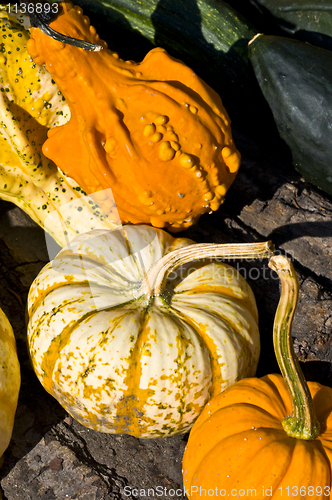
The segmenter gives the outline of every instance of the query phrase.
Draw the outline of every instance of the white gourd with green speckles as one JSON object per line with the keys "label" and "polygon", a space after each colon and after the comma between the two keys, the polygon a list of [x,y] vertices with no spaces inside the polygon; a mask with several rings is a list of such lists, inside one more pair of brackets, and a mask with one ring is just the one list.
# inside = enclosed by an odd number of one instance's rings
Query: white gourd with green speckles
{"label": "white gourd with green speckles", "polygon": [[[42,146],[46,139],[48,129],[66,123],[70,117],[70,111],[58,87],[44,67],[36,65],[28,54],[26,48],[26,43],[29,37],[28,25],[30,21],[26,15],[13,13],[9,14],[6,6],[0,6],[0,198],[14,203],[25,211],[36,222],[44,228],[48,216],[53,213],[59,214],[45,228],[62,247],[79,233],[96,228],[113,228],[114,224],[91,209],[86,200],[85,194],[75,182],[61,173],[54,164],[43,155]],[[77,212],[77,205],[85,213]],[[65,210],[66,216],[62,215]]]}
{"label": "white gourd with green speckles", "polygon": [[[78,236],[73,242],[74,246],[63,249],[54,260],[44,267],[31,286],[28,299],[28,340],[31,357],[36,374],[46,390],[54,396],[73,417],[87,427],[103,432],[131,434],[138,437],[158,437],[187,431],[210,398],[241,378],[254,375],[259,355],[259,336],[257,322],[257,310],[253,293],[243,277],[231,266],[219,262],[197,263],[197,256],[172,272],[166,282],[154,280],[152,271],[164,266],[164,259],[172,258],[173,268],[177,267],[181,259],[175,251],[190,252],[201,246],[188,239],[172,237],[164,231],[146,226],[126,226],[122,229],[106,232],[101,230]],[[208,245],[214,255],[225,245]]]}
{"label": "white gourd with green speckles", "polygon": [[8,447],[12,434],[21,380],[20,375],[20,368],[16,350],[16,344],[14,334],[11,326],[4,312],[0,308],[0,458]]}

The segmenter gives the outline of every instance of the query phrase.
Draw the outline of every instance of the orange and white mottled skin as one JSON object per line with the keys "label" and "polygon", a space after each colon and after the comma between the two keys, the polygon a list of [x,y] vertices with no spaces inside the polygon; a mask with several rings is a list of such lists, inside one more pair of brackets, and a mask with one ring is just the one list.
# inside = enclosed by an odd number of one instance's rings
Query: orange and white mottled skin
{"label": "orange and white mottled skin", "polygon": [[191,264],[177,270],[158,296],[148,299],[141,287],[146,274],[164,254],[195,243],[188,239],[172,237],[164,231],[147,226],[126,226],[122,229],[109,232],[99,230],[78,236],[71,247],[65,248],[40,273],[31,286],[28,301],[28,340],[31,357],[36,374],[46,390],[54,396],[74,418],[86,426],[102,432],[131,434],[138,437],[155,437],[187,432],[209,399],[239,379],[255,374],[259,353],[259,339],[256,304],[252,291],[242,276],[232,267],[223,263]]}

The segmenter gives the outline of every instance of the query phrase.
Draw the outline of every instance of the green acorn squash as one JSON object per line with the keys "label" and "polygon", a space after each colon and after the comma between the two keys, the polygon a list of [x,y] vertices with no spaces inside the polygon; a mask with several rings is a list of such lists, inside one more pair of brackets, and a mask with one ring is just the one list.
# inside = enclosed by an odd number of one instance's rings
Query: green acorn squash
{"label": "green acorn squash", "polygon": [[332,50],[332,5],[330,0],[256,0],[251,1],[264,15],[266,22],[274,21],[275,25],[281,28],[285,31],[311,43],[327,49]]}
{"label": "green acorn squash", "polygon": [[332,116],[332,52],[297,40],[274,36],[259,35],[252,40],[249,46],[249,56],[261,89],[272,111],[280,136],[287,144],[291,151],[295,168],[308,180],[332,196],[332,166],[331,162],[332,154],[331,130]]}

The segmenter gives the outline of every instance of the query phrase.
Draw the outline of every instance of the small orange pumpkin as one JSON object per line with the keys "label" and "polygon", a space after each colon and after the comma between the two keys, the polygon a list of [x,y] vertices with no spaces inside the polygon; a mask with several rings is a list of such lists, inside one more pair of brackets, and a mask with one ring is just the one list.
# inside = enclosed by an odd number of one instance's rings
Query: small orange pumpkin
{"label": "small orange pumpkin", "polygon": [[209,496],[237,496],[280,499],[285,497],[302,498],[330,498],[332,449],[332,389],[313,382],[307,384],[294,353],[291,337],[291,324],[297,300],[298,290],[297,280],[292,264],[284,257],[278,256],[271,259],[270,266],[279,273],[282,284],[282,291],[274,325],[274,342],[276,355],[283,377],[279,375],[268,375],[260,379],[250,378],[238,382],[209,402],[192,428],[183,461],[183,472],[184,486],[189,499],[200,498],[209,490]]}
{"label": "small orange pumpkin", "polygon": [[[63,171],[72,178],[89,194],[97,192],[95,198],[112,220],[116,215],[115,205],[123,222],[146,223],[176,231],[186,228],[195,222],[202,213],[218,209],[239,168],[240,156],[233,142],[229,118],[218,95],[182,62],[173,58],[162,48],[152,49],[141,63],[121,60],[117,53],[108,50],[105,42],[101,41],[80,7],[73,6],[70,2],[63,2],[60,14],[50,25],[52,29],[67,36],[100,44],[104,50],[93,52],[54,40],[37,28],[31,28],[31,38],[26,45],[29,53],[37,64],[44,64],[61,89],[70,107],[71,117],[68,123],[50,130],[42,151]],[[112,188],[114,199],[109,199],[103,190]]]}

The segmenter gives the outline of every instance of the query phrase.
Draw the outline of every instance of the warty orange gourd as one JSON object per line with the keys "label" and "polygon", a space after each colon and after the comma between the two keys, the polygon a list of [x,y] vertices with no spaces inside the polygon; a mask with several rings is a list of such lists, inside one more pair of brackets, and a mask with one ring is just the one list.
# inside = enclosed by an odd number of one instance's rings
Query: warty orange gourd
{"label": "warty orange gourd", "polygon": [[[101,40],[80,7],[73,6],[70,2],[62,2],[60,14],[50,24],[51,28],[69,37],[89,41],[102,47],[101,51],[92,52],[55,40],[37,28],[31,28],[31,37],[27,44],[28,51],[37,64],[44,64],[62,91],[70,108],[71,116],[69,123],[50,130],[42,151],[63,171],[77,182],[88,194],[95,193],[95,199],[113,220],[116,205],[122,222],[147,223],[176,232],[192,225],[203,213],[218,209],[239,168],[240,155],[234,144],[228,115],[218,94],[182,62],[172,57],[161,47],[150,51],[141,63],[123,60]],[[114,199],[109,199],[103,191],[112,187]]]}

